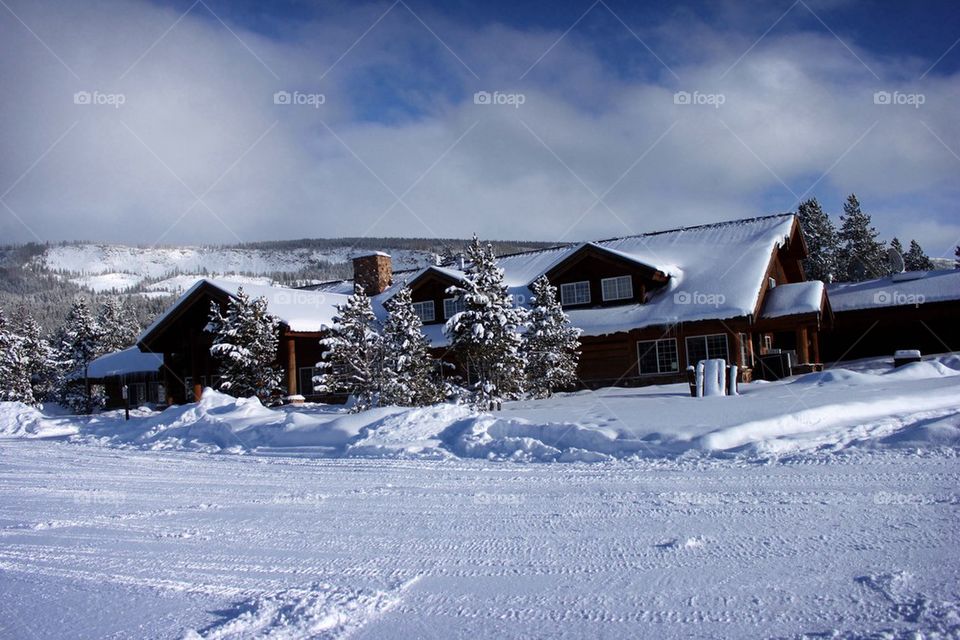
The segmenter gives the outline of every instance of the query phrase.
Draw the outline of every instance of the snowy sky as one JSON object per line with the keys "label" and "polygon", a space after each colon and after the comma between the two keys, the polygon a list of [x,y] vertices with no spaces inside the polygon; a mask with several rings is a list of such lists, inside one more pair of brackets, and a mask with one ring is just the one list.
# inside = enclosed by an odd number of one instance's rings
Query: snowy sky
{"label": "snowy sky", "polygon": [[[815,195],[836,214],[846,193],[855,191],[885,237],[918,238],[932,256],[948,255],[960,240],[960,13],[948,2],[889,3],[834,0],[648,3],[617,0],[538,2],[260,2],[106,0],[99,2],[4,0],[0,5],[0,140],[0,238],[7,241],[91,239],[148,244],[371,235],[520,238],[558,241],[596,238],[795,209],[798,199]],[[477,91],[490,92],[494,104],[476,103]]]}

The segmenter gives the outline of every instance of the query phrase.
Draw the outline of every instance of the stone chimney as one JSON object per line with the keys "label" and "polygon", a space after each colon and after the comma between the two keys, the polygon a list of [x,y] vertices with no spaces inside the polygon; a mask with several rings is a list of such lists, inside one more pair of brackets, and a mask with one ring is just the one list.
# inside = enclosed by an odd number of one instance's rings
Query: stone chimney
{"label": "stone chimney", "polygon": [[373,296],[379,294],[386,290],[392,282],[392,263],[391,256],[382,252],[376,252],[371,254],[361,255],[353,258],[354,283],[363,286],[366,295]]}

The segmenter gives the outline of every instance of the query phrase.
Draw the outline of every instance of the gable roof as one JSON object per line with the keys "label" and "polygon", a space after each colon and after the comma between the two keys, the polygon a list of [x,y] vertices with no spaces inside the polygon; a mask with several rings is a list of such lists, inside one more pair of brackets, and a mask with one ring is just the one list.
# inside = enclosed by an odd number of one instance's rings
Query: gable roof
{"label": "gable roof", "polygon": [[349,296],[325,291],[316,291],[242,283],[215,279],[201,279],[183,294],[139,336],[138,344],[150,343],[154,333],[162,328],[195,299],[206,293],[218,297],[235,297],[240,289],[252,298],[262,297],[266,300],[268,312],[277,318],[293,332],[319,332],[333,324],[333,318],[337,312],[336,305],[345,303]]}

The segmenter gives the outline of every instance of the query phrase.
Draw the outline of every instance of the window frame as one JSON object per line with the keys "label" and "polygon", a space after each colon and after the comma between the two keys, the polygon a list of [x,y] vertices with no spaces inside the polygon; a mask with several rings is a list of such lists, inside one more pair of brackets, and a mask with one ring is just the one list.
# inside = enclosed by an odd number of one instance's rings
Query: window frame
{"label": "window frame", "polygon": [[[455,296],[448,298],[444,298],[443,302],[444,320],[449,319],[455,315],[466,310],[466,303],[462,296]],[[447,302],[451,303],[451,306],[455,305],[459,299],[462,309],[455,309],[452,313],[448,313]]]}
{"label": "window frame", "polygon": [[[312,379],[317,376],[316,375],[317,368],[313,366],[301,366],[297,368],[297,394],[305,396],[311,395],[315,395],[315,386]],[[304,391],[304,372],[309,371],[310,392],[306,393]]]}
{"label": "window frame", "polygon": [[[676,337],[647,340],[640,340],[636,342],[637,350],[637,367],[638,375],[642,377],[674,374],[679,373],[680,369],[679,354],[677,341]],[[641,349],[641,345],[648,345],[653,344],[654,353],[657,365],[657,372],[644,372],[641,367],[643,356]],[[661,356],[660,343],[667,343],[669,342],[673,343],[675,369],[661,370]]]}
{"label": "window frame", "polygon": [[[581,280],[583,281],[578,281],[560,284],[560,290],[561,306],[577,306],[590,304],[592,300],[591,289],[589,280]],[[576,287],[580,285],[586,285],[586,300],[569,302],[566,301],[566,297],[564,293],[566,287]]]}
{"label": "window frame", "polygon": [[[431,300],[416,301],[411,303],[415,314],[419,317],[422,323],[434,322],[436,319],[436,308],[435,301],[431,299]],[[429,305],[430,313],[430,318],[426,318],[418,312],[418,308],[426,308],[426,305]]]}
{"label": "window frame", "polygon": [[[615,276],[601,279],[601,293],[603,301],[611,301],[628,300],[634,298],[634,293],[632,279],[632,275],[627,275]],[[607,297],[607,293],[604,285],[609,282],[618,283],[622,282],[626,281],[629,292],[627,295],[619,295],[617,297]],[[620,290],[619,284],[615,284],[616,292],[619,294]]]}
{"label": "window frame", "polygon": [[715,333],[713,334],[704,334],[685,337],[685,346],[687,362],[688,366],[695,366],[699,360],[695,361],[691,360],[690,355],[690,340],[703,340],[705,356],[703,359],[717,359],[711,355],[708,338],[720,336],[724,338],[724,349],[725,353],[722,357],[729,365],[730,361],[729,355],[730,353],[729,336],[725,333]]}

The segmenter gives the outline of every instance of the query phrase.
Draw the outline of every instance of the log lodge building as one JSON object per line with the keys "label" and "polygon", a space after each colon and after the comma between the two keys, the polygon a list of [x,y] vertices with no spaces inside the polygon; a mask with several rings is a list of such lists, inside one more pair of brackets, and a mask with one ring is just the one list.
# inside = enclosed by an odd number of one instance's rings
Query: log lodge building
{"label": "log lodge building", "polygon": [[[790,357],[793,374],[820,369],[822,349],[843,360],[844,344],[857,339],[857,319],[842,323],[850,335],[831,339],[836,320],[829,297],[850,300],[846,287],[805,280],[802,264],[807,248],[795,214],[780,214],[557,247],[501,256],[498,262],[516,304],[529,305],[531,283],[544,273],[555,287],[572,324],[582,329],[579,380],[587,387],[663,384],[687,380],[686,368],[705,358],[723,358],[738,366],[741,381],[770,376],[769,360]],[[162,354],[161,376],[167,403],[182,403],[198,398],[205,386],[216,385],[216,366],[210,355],[211,335],[205,331],[211,302],[224,305],[240,286],[252,297],[264,296],[270,312],[282,321],[278,359],[284,369],[289,394],[319,400],[313,389],[314,364],[322,358],[320,340],[357,283],[365,288],[380,320],[387,316],[383,304],[402,286],[410,287],[415,308],[437,357],[455,363],[442,329],[446,320],[462,309],[461,302],[445,292],[464,277],[463,265],[431,266],[412,271],[393,271],[389,254],[375,253],[354,258],[354,278],[296,289],[201,279],[143,333],[137,344],[142,351]],[[960,270],[952,280],[937,281],[948,292],[936,321],[956,328],[960,312]],[[869,355],[889,355],[898,346],[891,343],[897,335],[909,347],[911,329],[901,326],[878,333]],[[921,310],[912,322],[924,322]]]}

